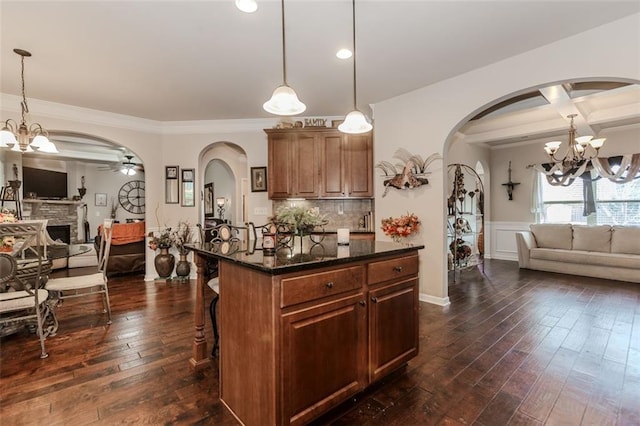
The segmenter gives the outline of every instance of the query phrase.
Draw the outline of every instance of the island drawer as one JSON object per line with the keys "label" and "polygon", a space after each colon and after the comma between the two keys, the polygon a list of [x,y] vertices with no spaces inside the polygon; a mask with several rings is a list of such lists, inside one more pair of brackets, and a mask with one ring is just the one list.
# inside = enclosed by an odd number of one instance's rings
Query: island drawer
{"label": "island drawer", "polygon": [[281,307],[284,307],[317,299],[342,293],[352,290],[362,288],[364,279],[364,268],[361,266],[342,268],[314,274],[297,277],[283,279],[281,283]]}
{"label": "island drawer", "polygon": [[397,278],[415,275],[418,273],[418,255],[402,257],[382,261],[373,262],[368,265],[368,284],[373,284],[390,280]]}

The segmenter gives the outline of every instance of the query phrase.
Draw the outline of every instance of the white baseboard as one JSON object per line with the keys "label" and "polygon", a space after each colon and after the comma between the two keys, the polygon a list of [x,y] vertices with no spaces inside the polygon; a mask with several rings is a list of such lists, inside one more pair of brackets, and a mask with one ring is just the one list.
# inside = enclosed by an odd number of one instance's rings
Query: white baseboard
{"label": "white baseboard", "polygon": [[420,293],[419,295],[419,299],[420,301],[445,307],[450,305],[450,301],[448,297],[443,298],[439,297],[432,296],[424,293]]}

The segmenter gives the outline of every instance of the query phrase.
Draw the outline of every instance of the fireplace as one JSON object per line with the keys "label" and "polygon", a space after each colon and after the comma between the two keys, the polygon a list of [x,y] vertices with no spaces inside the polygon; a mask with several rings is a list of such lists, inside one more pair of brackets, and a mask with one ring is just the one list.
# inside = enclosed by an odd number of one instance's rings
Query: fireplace
{"label": "fireplace", "polygon": [[[78,210],[85,203],[81,201],[65,200],[55,200],[23,199],[24,206],[23,215],[24,219],[41,220],[48,220],[47,229],[54,240],[58,239],[67,243],[76,244],[85,241],[79,238],[78,227],[79,217]],[[63,227],[67,229],[60,231],[56,230]],[[64,234],[56,234],[60,232]]]}
{"label": "fireplace", "polygon": [[50,225],[46,227],[49,234],[51,238],[55,241],[60,241],[70,245],[71,241],[71,225]]}

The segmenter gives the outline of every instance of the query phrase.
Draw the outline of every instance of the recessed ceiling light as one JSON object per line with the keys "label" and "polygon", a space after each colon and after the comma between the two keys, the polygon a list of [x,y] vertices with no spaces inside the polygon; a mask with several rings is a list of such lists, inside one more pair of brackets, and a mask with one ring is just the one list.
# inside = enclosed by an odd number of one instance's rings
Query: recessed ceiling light
{"label": "recessed ceiling light", "polygon": [[352,57],[352,53],[351,50],[344,48],[342,49],[341,49],[336,53],[336,57],[337,57],[340,59],[347,59]]}
{"label": "recessed ceiling light", "polygon": [[254,0],[235,0],[235,4],[238,9],[246,13],[252,13],[256,11],[258,7],[257,2]]}

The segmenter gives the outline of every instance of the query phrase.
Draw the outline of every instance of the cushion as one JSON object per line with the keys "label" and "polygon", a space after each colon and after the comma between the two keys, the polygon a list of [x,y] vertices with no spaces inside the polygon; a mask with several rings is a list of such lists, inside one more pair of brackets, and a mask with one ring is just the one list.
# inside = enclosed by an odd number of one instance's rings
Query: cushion
{"label": "cushion", "polygon": [[533,248],[531,251],[531,258],[536,259],[568,264],[593,265],[606,267],[638,269],[640,274],[640,257],[631,255],[611,253],[603,253],[582,251],[570,250]]}
{"label": "cushion", "polygon": [[577,250],[608,253],[611,251],[611,226],[607,225],[594,226],[582,225],[573,225],[573,244],[572,249]]}
{"label": "cushion", "polygon": [[611,253],[623,253],[640,255],[640,227],[636,226],[613,226],[612,230]]}
{"label": "cushion", "polygon": [[531,224],[530,227],[536,241],[537,246],[541,248],[550,248],[571,250],[572,246],[572,224]]}

